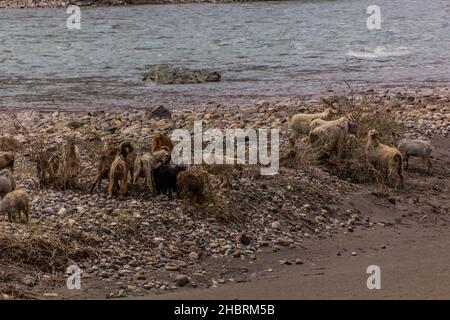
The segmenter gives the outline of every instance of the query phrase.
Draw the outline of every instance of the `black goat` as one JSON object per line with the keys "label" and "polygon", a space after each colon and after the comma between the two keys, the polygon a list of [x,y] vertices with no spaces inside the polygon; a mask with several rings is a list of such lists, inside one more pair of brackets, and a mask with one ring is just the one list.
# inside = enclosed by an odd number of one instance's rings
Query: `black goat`
{"label": "black goat", "polygon": [[167,194],[170,196],[172,192],[176,191],[177,185],[177,176],[179,172],[186,170],[186,166],[182,165],[161,165],[153,171],[154,178],[155,184],[155,189],[157,194]]}

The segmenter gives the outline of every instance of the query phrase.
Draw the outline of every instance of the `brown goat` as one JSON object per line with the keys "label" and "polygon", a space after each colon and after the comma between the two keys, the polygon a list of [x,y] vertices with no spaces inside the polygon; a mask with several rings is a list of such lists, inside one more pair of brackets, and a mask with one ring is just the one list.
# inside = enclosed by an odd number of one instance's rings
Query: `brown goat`
{"label": "brown goat", "polygon": [[12,172],[14,172],[15,155],[12,153],[4,153],[0,155],[0,170],[7,169],[8,169]]}
{"label": "brown goat", "polygon": [[24,192],[20,190],[14,190],[6,195],[0,202],[0,212],[7,214],[9,222],[12,222],[14,216],[18,216],[19,222],[21,219],[21,213],[24,212],[26,219],[27,224],[29,220],[29,199],[28,195]]}
{"label": "brown goat", "polygon": [[372,128],[368,133],[368,140],[366,148],[366,155],[368,160],[373,167],[378,170],[386,174],[387,173],[388,180],[392,180],[394,187],[399,188],[403,188],[403,158],[400,151],[396,148],[380,143],[378,131]]}
{"label": "brown goat", "polygon": [[171,152],[174,147],[174,145],[172,141],[168,135],[161,133],[158,132],[153,135],[150,146],[150,152],[153,153],[158,150],[162,147],[164,146],[168,147]]}
{"label": "brown goat", "polygon": [[119,146],[119,152],[116,156],[111,166],[109,173],[109,184],[108,193],[111,197],[116,191],[119,186],[119,196],[125,196],[127,192],[128,174],[129,169],[127,166],[127,158],[134,154],[134,149],[130,142],[122,142]]}
{"label": "brown goat", "polygon": [[132,170],[133,164],[134,150],[130,142],[124,142],[120,143],[114,142],[110,142],[105,144],[99,162],[97,166],[97,177],[93,184],[91,188],[90,193],[92,193],[96,186],[99,190],[101,187],[101,181],[104,179],[109,179],[110,170],[112,164],[119,153],[123,156],[128,170]]}
{"label": "brown goat", "polygon": [[339,159],[342,153],[342,146],[349,132],[353,132],[356,124],[355,118],[351,113],[335,120],[329,121],[315,119],[312,122],[313,127],[309,134],[310,142],[318,156],[319,159],[323,159],[330,158],[331,155],[335,155]]}
{"label": "brown goat", "polygon": [[0,171],[0,199],[4,197],[16,188],[16,184],[13,175],[10,170],[6,169]]}

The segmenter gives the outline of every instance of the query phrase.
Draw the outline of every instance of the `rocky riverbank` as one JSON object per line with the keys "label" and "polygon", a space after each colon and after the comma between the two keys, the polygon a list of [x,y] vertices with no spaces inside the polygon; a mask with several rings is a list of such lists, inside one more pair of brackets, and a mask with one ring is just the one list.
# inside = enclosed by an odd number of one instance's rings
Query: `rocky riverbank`
{"label": "rocky riverbank", "polygon": [[256,0],[74,0],[70,1],[64,0],[0,0],[0,8],[44,8],[67,7],[68,5],[89,6],[107,6],[130,5],[157,4],[171,4],[194,3],[221,3],[244,2],[252,2]]}
{"label": "rocky riverbank", "polygon": [[[55,297],[55,289],[65,286],[65,267],[74,264],[81,268],[85,280],[93,279],[110,285],[105,297],[117,297],[143,295],[153,292],[165,292],[186,285],[208,287],[238,281],[235,274],[224,272],[217,274],[209,272],[208,263],[227,258],[253,261],[265,247],[277,251],[283,248],[298,248],[306,238],[331,237],[335,234],[352,232],[356,228],[372,228],[378,225],[362,213],[341,203],[345,195],[368,188],[376,190],[376,186],[361,185],[337,178],[318,165],[303,166],[282,161],[278,175],[261,177],[258,166],[247,166],[241,177],[234,177],[231,188],[220,188],[212,178],[217,203],[204,207],[173,197],[148,195],[140,188],[131,191],[125,199],[108,198],[105,193],[89,194],[88,190],[95,177],[95,165],[98,155],[97,143],[105,139],[130,139],[135,145],[146,149],[154,131],[170,131],[179,128],[192,129],[194,120],[203,120],[204,128],[280,128],[281,155],[288,152],[286,116],[292,112],[316,112],[327,107],[322,101],[273,100],[236,108],[211,104],[197,107],[170,110],[171,118],[155,116],[144,110],[133,110],[114,113],[110,112],[75,113],[24,111],[14,114],[8,111],[3,111],[0,122],[2,136],[1,151],[16,151],[15,177],[19,186],[28,192],[32,200],[31,211],[31,223],[27,225],[6,222],[6,217],[0,217],[0,277],[3,281],[0,290],[4,298]],[[450,98],[447,91],[430,95],[387,93],[352,97],[355,106],[364,104],[366,112],[389,114],[406,128],[407,135],[424,137],[440,136],[447,137],[450,131]],[[74,132],[79,142],[82,161],[81,185],[79,190],[52,190],[40,188],[31,156],[33,142],[43,139],[46,146],[60,147],[64,136]],[[284,261],[289,265],[296,261]]]}

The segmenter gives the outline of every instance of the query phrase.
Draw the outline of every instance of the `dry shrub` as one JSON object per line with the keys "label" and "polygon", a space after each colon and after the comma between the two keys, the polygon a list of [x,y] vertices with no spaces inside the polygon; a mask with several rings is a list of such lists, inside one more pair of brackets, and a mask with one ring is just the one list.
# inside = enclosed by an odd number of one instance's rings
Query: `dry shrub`
{"label": "dry shrub", "polygon": [[22,149],[23,148],[23,144],[14,138],[9,136],[1,136],[0,139],[0,151],[16,152]]}
{"label": "dry shrub", "polygon": [[[32,135],[26,126],[18,119],[17,114],[11,114],[11,121],[14,125],[16,130],[20,130],[24,135],[26,139],[26,145],[29,149],[31,157],[31,161],[36,164],[36,169],[40,185],[43,187],[54,186],[56,183],[56,177],[59,167],[61,154],[60,156],[58,148],[50,146],[49,147],[45,140],[43,134],[36,134]],[[11,141],[5,137],[4,144],[11,143],[14,147],[14,141]]]}
{"label": "dry shrub", "polygon": [[64,230],[60,236],[52,234],[47,235],[34,233],[27,239],[22,239],[12,234],[0,234],[0,263],[8,265],[26,265],[43,272],[64,272],[68,265],[69,260],[78,261],[96,256],[96,251],[93,247],[100,242],[84,233],[71,230]]}
{"label": "dry shrub", "polygon": [[193,215],[199,215],[203,218],[212,218],[224,223],[243,223],[245,219],[239,206],[231,199],[222,193],[219,182],[215,184],[210,181],[211,176],[201,167],[191,166],[187,170],[180,173],[177,178],[177,193],[180,198],[188,200],[183,206],[186,211]]}
{"label": "dry shrub", "polygon": [[55,147],[50,147],[44,148],[44,147],[34,153],[33,160],[36,164],[36,169],[39,180],[42,187],[53,187],[57,186],[57,176],[60,169],[61,163],[61,156],[59,148]]}
{"label": "dry shrub", "polygon": [[35,295],[29,291],[22,288],[18,285],[2,283],[0,283],[0,300],[4,299],[6,295],[9,299],[23,299],[27,300],[34,299]]}
{"label": "dry shrub", "polygon": [[183,199],[187,199],[191,201],[199,204],[203,203],[211,198],[210,190],[211,189],[207,172],[199,168],[194,167],[190,167],[184,171],[179,173],[177,179],[177,195]]}
{"label": "dry shrub", "polygon": [[343,98],[339,100],[339,113],[337,117],[344,116],[351,113],[354,117],[356,121],[356,125],[352,132],[348,134],[346,139],[340,147],[342,151],[340,158],[334,157],[327,159],[324,163],[329,172],[343,179],[347,179],[351,181],[361,183],[374,181],[383,182],[369,166],[366,157],[365,152],[367,141],[367,134],[370,129],[376,129],[380,134],[381,142],[388,144],[393,145],[393,135],[399,135],[404,129],[399,123],[395,122],[393,115],[384,112],[378,109],[372,109],[370,101],[366,98],[356,104],[351,100]]}
{"label": "dry shrub", "polygon": [[60,163],[59,168],[57,180],[58,187],[63,190],[67,188],[74,188],[78,187],[79,182],[80,164],[81,161],[77,141],[74,134],[65,137],[65,143],[63,149],[63,156]]}
{"label": "dry shrub", "polygon": [[300,140],[295,143],[294,149],[285,150],[281,155],[280,160],[280,166],[286,167],[292,169],[308,169],[315,163],[313,151],[311,145]]}
{"label": "dry shrub", "polygon": [[247,218],[243,215],[243,211],[235,201],[224,196],[219,194],[212,194],[210,198],[206,201],[201,204],[189,202],[189,203],[183,207],[186,211],[193,215],[198,215],[202,218],[213,218],[218,221],[222,223],[231,224],[243,224]]}
{"label": "dry shrub", "polygon": [[93,134],[90,136],[85,140],[80,140],[79,143],[80,147],[84,149],[86,152],[87,157],[93,162],[97,161],[98,155],[102,153],[101,152],[104,146],[104,143],[99,136]]}
{"label": "dry shrub", "polygon": [[224,196],[218,195],[214,195],[211,200],[211,201],[205,209],[204,213],[205,212],[208,217],[213,217],[220,222],[225,223],[241,224],[245,222],[246,218],[243,211],[235,201]]}

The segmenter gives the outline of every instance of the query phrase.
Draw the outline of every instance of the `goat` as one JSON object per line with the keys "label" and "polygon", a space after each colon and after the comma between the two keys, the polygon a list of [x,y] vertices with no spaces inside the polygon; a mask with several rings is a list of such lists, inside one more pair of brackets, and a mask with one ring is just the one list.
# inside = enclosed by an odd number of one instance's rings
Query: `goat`
{"label": "goat", "polygon": [[313,119],[315,120],[311,121],[309,129],[309,132],[313,131],[316,128],[325,124],[329,122],[329,121],[321,119]]}
{"label": "goat", "polygon": [[15,156],[13,153],[4,153],[0,155],[0,170],[7,169],[8,169],[12,172],[14,172]]}
{"label": "goat", "polygon": [[356,121],[352,114],[347,115],[332,121],[320,122],[321,125],[314,128],[309,134],[310,142],[316,150],[320,152],[320,158],[329,157],[333,154],[336,154],[339,159],[342,151],[341,147],[348,133],[353,132],[356,124]]}
{"label": "goat", "polygon": [[97,177],[93,184],[91,188],[90,193],[92,193],[96,186],[99,190],[101,187],[101,181],[104,179],[109,179],[110,168],[112,164],[116,158],[117,154],[121,153],[124,159],[128,171],[132,170],[133,162],[134,150],[130,142],[125,141],[119,144],[117,142],[113,142],[105,143],[102,153],[97,166]]}
{"label": "goat", "polygon": [[427,172],[430,173],[432,169],[431,154],[434,149],[430,142],[422,140],[414,139],[401,139],[397,146],[398,148],[404,156],[405,168],[408,169],[409,165],[409,158],[410,156],[423,158],[421,159],[426,162],[427,168]]}
{"label": "goat", "polygon": [[0,199],[4,197],[9,193],[16,189],[16,184],[13,176],[10,170],[6,169],[0,171]]}
{"label": "goat", "polygon": [[19,222],[21,219],[21,213],[24,212],[26,218],[26,222],[29,223],[29,203],[30,201],[28,195],[24,192],[20,190],[15,190],[8,193],[0,202],[0,212],[7,214],[9,223],[13,221],[13,216],[18,216]]}
{"label": "goat", "polygon": [[119,151],[114,160],[109,171],[109,182],[108,193],[111,197],[116,191],[119,186],[119,193],[121,196],[125,196],[127,192],[128,174],[129,168],[127,168],[127,158],[134,153],[134,149],[130,142],[122,142],[119,147]]}
{"label": "goat", "polygon": [[177,183],[177,176],[179,172],[186,170],[186,166],[182,165],[174,165],[176,166],[170,165],[162,165],[154,170],[154,175],[156,194],[167,194],[170,196],[172,192],[176,191]]}
{"label": "goat", "polygon": [[36,168],[40,184],[43,186],[53,186],[57,185],[57,181],[58,173],[60,169],[61,161],[61,157],[58,151],[56,147],[51,147],[43,150],[39,150],[36,155],[34,159],[36,163]]}
{"label": "goat", "polygon": [[289,142],[292,148],[295,144],[295,142],[299,137],[301,135],[305,135],[309,133],[310,129],[310,124],[312,120],[319,119],[323,119],[325,120],[330,118],[332,113],[332,108],[327,108],[324,112],[320,113],[310,114],[296,114],[288,116],[288,126],[292,133],[289,138]]}
{"label": "goat", "polygon": [[403,167],[403,158],[400,151],[397,148],[391,147],[380,142],[378,133],[376,129],[371,129],[368,133],[368,140],[366,148],[366,155],[367,159],[372,166],[379,171],[387,173],[388,180],[394,180],[393,183],[394,187],[399,188],[404,188]]}
{"label": "goat", "polygon": [[172,141],[168,135],[161,133],[158,132],[153,135],[150,145],[150,152],[153,153],[158,150],[162,147],[164,146],[168,147],[171,152],[174,147],[174,145]]}
{"label": "goat", "polygon": [[225,156],[221,156],[223,164],[215,163],[215,155],[205,155],[204,159],[206,163],[202,165],[206,171],[212,175],[221,177],[221,187],[232,187],[231,181],[233,178],[235,172],[237,171],[239,177],[242,177],[243,172],[244,168],[243,164],[236,163],[240,160]]}
{"label": "goat", "polygon": [[134,166],[133,185],[135,185],[140,177],[144,177],[145,181],[145,185],[146,191],[151,190],[155,190],[155,184],[154,180],[153,171],[161,165],[167,165],[171,159],[171,155],[170,151],[168,147],[163,147],[156,151],[152,154],[148,153],[144,153],[139,156],[135,158]]}

